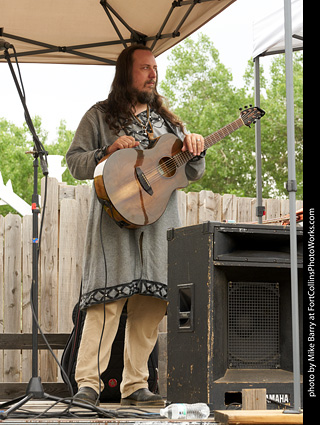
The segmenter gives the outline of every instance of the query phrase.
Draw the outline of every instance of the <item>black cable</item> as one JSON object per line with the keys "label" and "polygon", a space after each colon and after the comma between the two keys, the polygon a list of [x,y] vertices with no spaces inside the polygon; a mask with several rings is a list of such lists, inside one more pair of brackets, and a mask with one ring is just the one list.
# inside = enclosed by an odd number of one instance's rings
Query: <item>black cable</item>
{"label": "black cable", "polygon": [[[74,405],[73,398],[70,397],[66,398],[62,398],[53,403],[42,412],[38,413],[22,408],[10,415],[11,418],[43,419],[62,418],[118,418],[131,419],[129,418],[148,419],[159,419],[161,414],[146,411],[135,407],[129,408],[121,408],[113,410],[105,409],[98,406],[90,405],[91,412],[85,412],[81,410],[70,411],[72,407],[73,409],[82,407],[83,408],[88,407],[89,404],[77,402],[78,405]],[[51,412],[49,411],[61,402],[69,402],[68,407],[61,411],[55,411]]]}
{"label": "black cable", "polygon": [[26,100],[25,92],[23,83],[22,79],[19,65],[17,57],[17,54],[14,46],[12,44],[12,48],[14,51],[15,63],[16,63],[19,76],[21,89],[22,97],[23,95],[24,100]]}
{"label": "black cable", "polygon": [[101,332],[98,350],[97,357],[98,374],[99,380],[99,387],[98,400],[100,399],[101,393],[101,388],[100,367],[100,355],[101,345],[105,327],[105,322],[106,316],[105,309],[105,305],[106,299],[105,301],[107,286],[107,263],[105,251],[103,242],[102,233],[102,221],[104,208],[102,204],[101,206],[100,221],[99,225],[100,237],[100,241],[103,255],[105,271],[105,279],[104,294],[104,298],[103,319],[103,324]]}
{"label": "black cable", "polygon": [[236,402],[232,402],[227,405],[226,410],[241,410],[242,408],[242,403]]}
{"label": "black cable", "polygon": [[[17,54],[14,46],[12,44],[12,48],[14,52],[14,57],[18,72],[20,83],[17,78],[13,75],[13,77],[16,83],[17,87],[24,109],[24,114],[25,120],[32,135],[35,145],[38,150],[38,152],[35,151],[35,154],[39,154],[40,158],[40,161],[42,165],[42,170],[44,170],[44,175],[48,175],[47,168],[47,153],[44,148],[43,144],[40,141],[38,137],[34,128],[33,123],[26,106],[26,96],[25,92],[19,64]],[[13,68],[8,56],[7,58],[9,66],[12,72],[13,73]]]}

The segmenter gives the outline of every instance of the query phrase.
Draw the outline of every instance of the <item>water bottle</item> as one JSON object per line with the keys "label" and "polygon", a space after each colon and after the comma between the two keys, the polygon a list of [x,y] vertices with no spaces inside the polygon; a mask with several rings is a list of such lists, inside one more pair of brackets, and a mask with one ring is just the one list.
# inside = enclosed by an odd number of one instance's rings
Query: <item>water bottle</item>
{"label": "water bottle", "polygon": [[210,410],[208,405],[204,403],[186,404],[179,403],[175,404],[172,404],[163,409],[160,409],[160,415],[166,417],[170,419],[204,419],[208,418],[210,414]]}

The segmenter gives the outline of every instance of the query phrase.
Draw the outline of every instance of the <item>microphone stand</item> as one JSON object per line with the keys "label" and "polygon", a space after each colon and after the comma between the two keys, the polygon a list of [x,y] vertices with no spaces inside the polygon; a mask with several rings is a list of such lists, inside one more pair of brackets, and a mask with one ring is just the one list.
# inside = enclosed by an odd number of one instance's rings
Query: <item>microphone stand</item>
{"label": "microphone stand", "polygon": [[[21,101],[24,109],[26,122],[32,134],[34,143],[34,150],[26,153],[32,153],[34,158],[33,164],[34,170],[34,186],[32,198],[32,213],[33,217],[32,242],[32,279],[31,302],[31,307],[33,304],[32,337],[32,376],[27,386],[26,394],[9,401],[0,404],[0,418],[7,419],[10,414],[18,409],[32,398],[59,401],[95,411],[95,412],[103,410],[87,404],[71,400],[65,400],[45,393],[42,386],[41,379],[38,375],[38,266],[39,250],[38,227],[38,218],[40,211],[38,189],[38,163],[39,157],[43,175],[47,178],[48,172],[46,157],[47,153],[40,142],[36,132],[25,101],[25,97],[21,90],[20,86],[14,71],[8,50],[12,45],[6,44],[4,55],[7,61],[15,83]],[[11,405],[11,407],[2,413],[1,410]]]}

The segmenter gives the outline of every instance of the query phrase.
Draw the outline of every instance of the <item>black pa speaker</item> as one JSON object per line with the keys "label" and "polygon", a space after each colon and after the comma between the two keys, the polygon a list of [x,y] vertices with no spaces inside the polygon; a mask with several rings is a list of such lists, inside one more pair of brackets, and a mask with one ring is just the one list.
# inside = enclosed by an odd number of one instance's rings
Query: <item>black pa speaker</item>
{"label": "black pa speaker", "polygon": [[[225,409],[242,402],[242,388],[266,388],[268,399],[277,403],[268,403],[268,407],[277,409],[278,403],[293,403],[293,371],[290,254],[290,228],[279,226],[208,222],[200,225],[168,230],[168,380],[167,397],[170,402],[205,402],[215,409]],[[302,362],[302,281],[303,230],[297,228],[299,306],[300,324],[299,335],[301,343],[301,366]]]}

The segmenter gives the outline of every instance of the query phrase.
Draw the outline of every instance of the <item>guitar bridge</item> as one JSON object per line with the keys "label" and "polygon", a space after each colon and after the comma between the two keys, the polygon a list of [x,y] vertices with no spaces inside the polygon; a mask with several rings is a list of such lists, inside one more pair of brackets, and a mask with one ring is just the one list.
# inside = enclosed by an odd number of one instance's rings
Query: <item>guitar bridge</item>
{"label": "guitar bridge", "polygon": [[153,190],[147,178],[143,172],[139,167],[136,167],[135,171],[138,180],[143,189],[151,196],[153,195]]}

